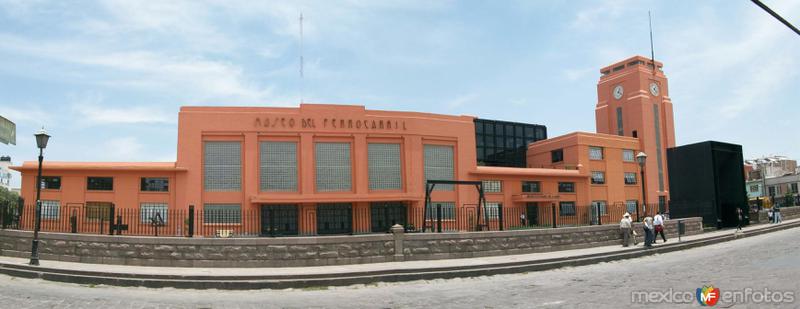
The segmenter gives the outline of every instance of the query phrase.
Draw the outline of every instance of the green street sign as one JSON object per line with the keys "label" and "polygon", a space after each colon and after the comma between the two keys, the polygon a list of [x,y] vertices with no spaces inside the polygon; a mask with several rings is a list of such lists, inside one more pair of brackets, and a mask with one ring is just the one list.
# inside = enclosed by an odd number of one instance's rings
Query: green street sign
{"label": "green street sign", "polygon": [[5,144],[9,144],[16,145],[16,125],[12,122],[4,117],[0,116],[0,142]]}

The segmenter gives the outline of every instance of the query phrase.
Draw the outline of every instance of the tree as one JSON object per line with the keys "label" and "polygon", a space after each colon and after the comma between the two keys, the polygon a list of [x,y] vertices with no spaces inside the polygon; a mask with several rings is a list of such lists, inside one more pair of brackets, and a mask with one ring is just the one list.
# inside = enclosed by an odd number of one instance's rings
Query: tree
{"label": "tree", "polygon": [[16,205],[18,201],[19,197],[19,195],[15,192],[13,192],[3,187],[0,187],[0,206],[7,207],[10,205]]}

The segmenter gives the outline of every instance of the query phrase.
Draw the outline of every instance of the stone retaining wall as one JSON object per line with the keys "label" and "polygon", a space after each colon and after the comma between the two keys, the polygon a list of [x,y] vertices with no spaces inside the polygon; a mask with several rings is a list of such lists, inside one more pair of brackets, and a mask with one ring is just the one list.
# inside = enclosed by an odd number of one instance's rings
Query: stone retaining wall
{"label": "stone retaining wall", "polygon": [[[604,225],[569,228],[485,232],[426,234],[409,233],[379,234],[348,236],[271,238],[183,238],[116,236],[51,233],[40,233],[40,258],[44,260],[127,265],[195,267],[278,267],[334,265],[412,260],[422,260],[517,254],[563,250],[615,244],[621,243],[618,225]],[[27,231],[0,230],[0,255],[29,258],[30,253],[32,233]],[[701,218],[686,219],[686,236],[702,233]],[[669,237],[677,237],[677,220],[668,220],[666,229]],[[636,224],[637,232],[642,229]]]}

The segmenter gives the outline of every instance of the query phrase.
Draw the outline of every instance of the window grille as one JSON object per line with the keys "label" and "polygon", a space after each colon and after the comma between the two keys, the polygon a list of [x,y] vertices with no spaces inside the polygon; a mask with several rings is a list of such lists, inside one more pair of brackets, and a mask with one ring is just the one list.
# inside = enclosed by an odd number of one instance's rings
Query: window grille
{"label": "window grille", "polygon": [[237,191],[241,190],[241,142],[208,141],[204,143],[204,187],[206,191]]}
{"label": "window grille", "polygon": [[599,208],[600,214],[600,215],[604,215],[607,214],[607,205],[606,201],[593,201],[592,204],[592,210],[594,213],[593,212],[592,216],[596,216],[597,212],[597,208]]}
{"label": "window grille", "polygon": [[241,223],[241,204],[205,204],[203,210],[203,220],[204,224],[237,224]]}
{"label": "window grille", "polygon": [[559,207],[559,215],[562,216],[574,216],[576,215],[575,202],[560,202]]}
{"label": "window grille", "polygon": [[573,182],[559,182],[558,184],[559,192],[563,192],[568,193],[575,192],[575,187]]}
{"label": "window grille", "polygon": [[58,219],[60,212],[60,202],[57,200],[41,200],[41,219]]}
{"label": "window grille", "polygon": [[636,200],[627,200],[626,203],[626,211],[630,214],[635,214],[638,203],[638,201]]}
{"label": "window grille", "polygon": [[87,202],[85,205],[85,213],[86,219],[91,220],[101,220],[108,221],[110,214],[110,209],[113,203],[107,202]]}
{"label": "window grille", "polygon": [[499,208],[502,207],[502,203],[492,202],[486,202],[485,205],[485,210],[490,220],[493,219],[499,219]]}
{"label": "window grille", "polygon": [[604,172],[600,171],[593,171],[592,174],[591,183],[594,184],[605,184],[605,176]]}
{"label": "window grille", "polygon": [[321,142],[315,144],[316,174],[316,190],[321,192],[344,191],[352,191],[351,147],[350,143],[333,143]]}
{"label": "window grille", "polygon": [[147,192],[169,192],[169,178],[154,178],[142,177],[141,180],[141,185],[140,190]]}
{"label": "window grille", "polygon": [[625,184],[628,185],[632,185],[637,183],[636,174],[637,173],[630,172],[626,172],[625,174],[624,172]]}
{"label": "window grille", "polygon": [[279,191],[297,191],[297,142],[260,142],[260,187],[262,191],[276,192]]}
{"label": "window grille", "polygon": [[589,147],[589,155],[591,160],[602,160],[603,158],[603,148],[601,147]]}
{"label": "window grille", "polygon": [[485,193],[498,193],[502,192],[502,181],[498,180],[484,180],[483,183],[483,188]]}
{"label": "window grille", "polygon": [[635,160],[634,151],[632,150],[627,149],[623,150],[623,161],[628,162],[634,162]]}
{"label": "window grille", "polygon": [[402,188],[400,144],[376,143],[368,143],[369,184],[370,190],[399,190]]}
{"label": "window grille", "polygon": [[87,190],[94,190],[113,191],[113,177],[87,177]]}
{"label": "window grille", "polygon": [[[424,172],[426,180],[454,180],[454,162],[453,147],[451,146],[435,145],[424,145]],[[435,191],[451,191],[455,190],[453,185],[436,184]]]}
{"label": "window grille", "polygon": [[529,193],[536,193],[541,192],[541,183],[538,181],[523,181],[522,184],[522,192]]}
{"label": "window grille", "polygon": [[347,234],[352,233],[352,205],[349,203],[325,203],[317,205],[317,233],[321,235],[330,234]]}
{"label": "window grille", "polygon": [[442,213],[442,220],[453,220],[456,218],[455,213],[455,202],[431,202],[428,211],[428,218],[436,219],[437,210],[437,205],[441,205]]}
{"label": "window grille", "polygon": [[141,223],[146,224],[150,224],[154,223],[161,224],[166,224],[168,217],[168,205],[165,203],[140,203],[140,217]]}

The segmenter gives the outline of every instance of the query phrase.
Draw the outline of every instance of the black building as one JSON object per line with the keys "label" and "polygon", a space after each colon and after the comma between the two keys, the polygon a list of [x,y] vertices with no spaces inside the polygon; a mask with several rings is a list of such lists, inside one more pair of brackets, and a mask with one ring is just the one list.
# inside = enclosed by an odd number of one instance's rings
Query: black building
{"label": "black building", "polygon": [[708,141],[699,143],[670,148],[667,152],[670,191],[670,217],[675,218],[682,218],[699,216],[703,217],[704,224],[720,227],[732,227],[737,225],[737,213],[736,208],[741,208],[744,214],[748,214],[747,199],[743,166],[743,158],[741,145],[732,144],[714,141]]}
{"label": "black building", "polygon": [[542,125],[529,124],[512,122],[482,119],[475,118],[475,125],[477,156],[478,166],[526,167],[526,159],[527,145],[533,142],[546,139],[547,137],[546,127]]}

